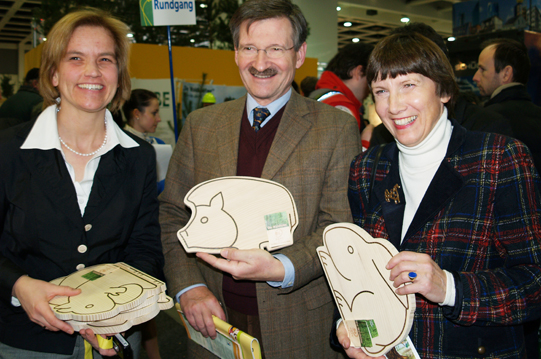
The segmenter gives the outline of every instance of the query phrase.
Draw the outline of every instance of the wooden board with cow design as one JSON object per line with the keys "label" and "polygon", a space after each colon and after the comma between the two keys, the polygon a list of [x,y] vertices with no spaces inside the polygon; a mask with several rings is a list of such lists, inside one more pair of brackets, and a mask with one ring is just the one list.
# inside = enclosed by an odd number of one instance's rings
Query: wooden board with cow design
{"label": "wooden board with cow design", "polygon": [[410,331],[416,306],[414,294],[404,295],[398,295],[390,279],[390,271],[385,268],[389,260],[399,252],[387,239],[373,238],[363,229],[356,225],[349,223],[338,223],[326,227],[323,234],[323,246],[317,248],[318,254],[333,295],[341,316],[346,326],[351,343],[355,347],[360,347],[368,355],[374,357],[386,354],[407,337]]}

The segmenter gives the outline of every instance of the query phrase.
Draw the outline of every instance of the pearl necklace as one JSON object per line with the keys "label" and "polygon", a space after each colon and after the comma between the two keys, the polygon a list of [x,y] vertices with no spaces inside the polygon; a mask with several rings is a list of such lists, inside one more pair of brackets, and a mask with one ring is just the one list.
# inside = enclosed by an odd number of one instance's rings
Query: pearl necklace
{"label": "pearl necklace", "polygon": [[107,123],[105,120],[105,135],[104,140],[101,146],[96,150],[90,153],[81,153],[69,147],[63,140],[59,135],[59,138],[60,142],[70,151],[80,156],[85,156],[85,157],[94,155],[101,151],[105,146],[107,142]]}

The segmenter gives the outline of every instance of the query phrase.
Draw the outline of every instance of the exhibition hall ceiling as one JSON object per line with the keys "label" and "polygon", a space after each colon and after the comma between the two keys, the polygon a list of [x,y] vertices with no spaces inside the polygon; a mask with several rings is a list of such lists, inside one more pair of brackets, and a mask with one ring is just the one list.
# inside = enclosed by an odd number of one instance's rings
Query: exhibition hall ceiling
{"label": "exhibition hall ceiling", "polygon": [[[355,39],[373,44],[386,35],[395,27],[401,25],[400,18],[405,15],[409,17],[411,21],[419,21],[424,22],[432,26],[443,36],[450,36],[452,32],[452,5],[460,0],[349,0],[345,1],[338,1],[338,5],[341,9],[337,12],[338,16],[338,42],[339,48]],[[32,10],[41,5],[41,0],[0,0],[0,44],[14,47],[22,44],[30,47],[33,41]],[[351,22],[351,26],[345,27],[345,22]]]}
{"label": "exhibition hall ceiling", "polygon": [[453,5],[461,0],[387,0],[383,1],[371,0],[349,0],[345,1],[338,1],[338,42],[339,48],[354,40],[374,44],[380,39],[386,36],[396,27],[404,25],[400,20],[404,17],[409,18],[410,22],[422,22],[431,26],[441,35],[446,38],[452,35],[452,11]]}

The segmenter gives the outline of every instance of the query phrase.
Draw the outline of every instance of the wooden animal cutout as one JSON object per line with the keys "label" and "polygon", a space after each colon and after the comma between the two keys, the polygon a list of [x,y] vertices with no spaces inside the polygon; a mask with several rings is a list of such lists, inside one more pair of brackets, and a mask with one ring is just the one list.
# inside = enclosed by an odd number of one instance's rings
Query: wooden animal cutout
{"label": "wooden animal cutout", "polygon": [[395,247],[387,240],[378,238],[374,239],[364,230],[358,226],[350,223],[338,223],[326,227],[323,234],[324,246],[317,248],[318,254],[338,308],[347,328],[352,345],[356,347],[361,347],[366,354],[373,357],[384,355],[407,337],[412,326],[415,309],[415,294],[399,295],[395,293],[393,282],[389,280],[390,271],[384,268],[389,260],[398,253]]}
{"label": "wooden animal cutout", "polygon": [[162,310],[166,310],[172,308],[174,304],[172,299],[163,292],[158,295],[149,298],[139,306],[124,312],[122,312],[112,318],[96,321],[84,322],[72,320],[66,321],[76,331],[89,328],[93,330],[95,334],[107,334],[125,332],[133,326],[143,323],[153,318]]}
{"label": "wooden animal cutout", "polygon": [[240,249],[266,248],[270,251],[288,246],[293,244],[293,233],[298,224],[298,215],[294,200],[290,192],[281,184],[268,180],[252,177],[235,176],[218,178],[201,183],[192,188],[186,195],[184,201],[191,210],[192,214],[189,222],[177,232],[177,236],[187,253],[198,252],[219,253],[222,248],[230,247]]}
{"label": "wooden animal cutout", "polygon": [[83,291],[78,296],[58,296],[52,299],[49,303],[57,318],[64,320],[73,320],[83,322],[89,322],[107,319],[137,307],[150,297],[156,296],[165,291],[166,287],[164,282],[154,278],[124,263],[103,264],[86,268],[50,282],[54,284],[69,286],[73,288],[79,288]]}

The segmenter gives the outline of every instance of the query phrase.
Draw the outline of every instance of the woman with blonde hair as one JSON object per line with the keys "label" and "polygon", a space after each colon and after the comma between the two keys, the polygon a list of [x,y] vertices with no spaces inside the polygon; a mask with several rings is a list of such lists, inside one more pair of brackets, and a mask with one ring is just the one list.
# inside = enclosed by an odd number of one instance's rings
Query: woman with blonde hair
{"label": "woman with blonde hair", "polygon": [[[86,350],[94,349],[95,357],[116,355],[113,349],[99,349],[95,334],[89,329],[75,333],[70,325],[56,318],[49,306],[48,301],[58,295],[76,296],[80,290],[49,284],[51,280],[90,266],[102,263],[125,262],[148,274],[158,276],[163,265],[156,193],[156,162],[153,149],[148,143],[125,133],[115,124],[108,109],[118,110],[130,94],[130,79],[128,73],[128,55],[127,26],[107,13],[93,9],[86,9],[65,15],[51,30],[43,47],[40,77],[40,88],[46,108],[34,123],[23,124],[3,132],[0,139],[0,270],[3,274],[0,280],[0,358],[84,358]],[[126,336],[138,358],[140,334],[135,327]]]}

